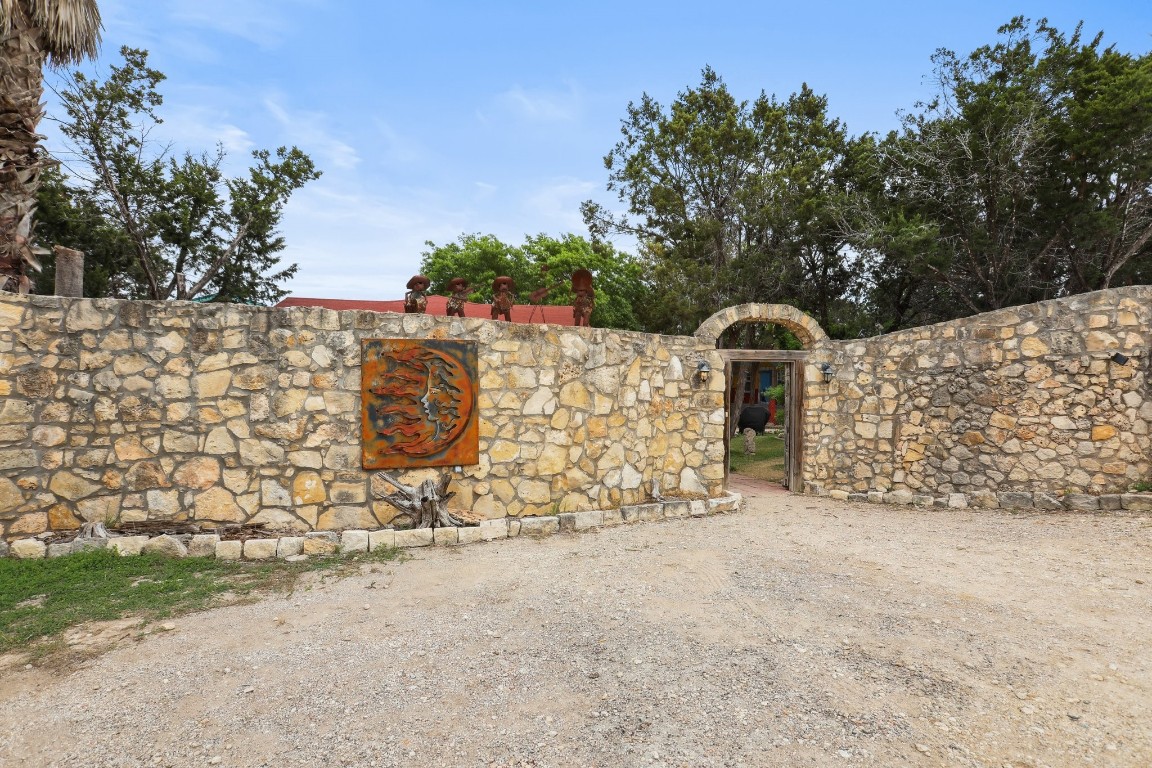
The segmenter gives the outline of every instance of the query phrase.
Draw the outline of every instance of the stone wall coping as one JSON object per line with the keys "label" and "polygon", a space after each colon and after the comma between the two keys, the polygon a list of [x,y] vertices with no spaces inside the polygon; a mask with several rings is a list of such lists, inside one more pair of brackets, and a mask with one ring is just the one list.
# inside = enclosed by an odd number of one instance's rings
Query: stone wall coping
{"label": "stone wall coping", "polygon": [[400,530],[393,529],[328,531],[303,533],[293,532],[274,537],[222,541],[216,533],[145,536],[137,534],[84,539],[47,544],[36,537],[13,540],[0,550],[0,555],[24,559],[37,559],[62,556],[95,548],[110,548],[122,556],[140,554],[151,541],[174,540],[186,551],[178,556],[202,556],[225,560],[277,560],[296,561],[312,555],[366,552],[388,547],[456,546],[519,536],[547,536],[559,533],[580,532],[628,523],[703,516],[739,511],[743,499],[741,493],[730,492],[725,496],[703,499],[671,499],[607,510],[590,510],[546,516],[486,520],[475,526]]}
{"label": "stone wall coping", "polygon": [[962,509],[1034,509],[1050,511],[1089,512],[1152,512],[1152,492],[1141,492],[1102,494],[1034,492],[1021,490],[969,494],[953,493],[941,496],[915,493],[907,490],[854,492],[837,489],[825,489],[820,483],[808,483],[806,490],[813,495],[847,501]]}

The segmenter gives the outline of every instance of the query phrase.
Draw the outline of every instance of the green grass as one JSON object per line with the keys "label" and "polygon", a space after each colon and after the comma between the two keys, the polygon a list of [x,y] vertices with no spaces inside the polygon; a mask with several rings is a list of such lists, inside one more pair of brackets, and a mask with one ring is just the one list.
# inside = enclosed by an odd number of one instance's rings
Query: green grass
{"label": "green grass", "polygon": [[326,569],[340,574],[357,569],[363,561],[394,559],[400,551],[392,549],[351,557],[312,558],[298,563],[272,561],[257,563],[232,562],[201,558],[174,559],[151,555],[122,557],[108,550],[95,550],[52,559],[30,560],[0,558],[0,653],[16,650],[30,650],[35,644],[49,643],[68,628],[86,622],[139,617],[143,624],[224,604],[253,599],[260,593],[291,591],[301,573]]}
{"label": "green grass", "polygon": [[782,482],[784,471],[784,442],[781,436],[766,433],[756,436],[756,454],[747,457],[743,452],[743,435],[733,436],[730,442],[729,462],[731,472],[774,482]]}

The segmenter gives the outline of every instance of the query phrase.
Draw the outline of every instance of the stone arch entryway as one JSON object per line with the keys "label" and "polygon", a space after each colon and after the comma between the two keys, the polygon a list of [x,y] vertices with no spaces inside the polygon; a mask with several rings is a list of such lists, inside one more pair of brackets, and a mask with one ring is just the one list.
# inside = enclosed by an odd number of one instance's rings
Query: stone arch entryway
{"label": "stone arch entryway", "polygon": [[805,350],[810,350],[814,347],[828,341],[829,337],[812,317],[790,305],[753,303],[735,306],[717,312],[702,323],[694,334],[697,339],[711,346],[715,346],[723,332],[732,325],[748,323],[772,323],[780,325],[793,332],[801,342]]}
{"label": "stone arch entryway", "polygon": [[[815,319],[792,306],[777,304],[744,304],[721,310],[704,321],[694,334],[702,346],[715,348],[724,332],[733,325],[755,323],[776,324],[792,332],[802,344],[803,350],[762,350],[718,349],[725,362],[725,393],[729,391],[734,362],[781,363],[787,371],[785,439],[786,444],[785,487],[797,492],[803,488],[803,436],[805,388],[810,377],[807,373],[809,352],[829,341],[829,337]],[[729,454],[732,433],[732,409],[726,406],[727,419],[724,432],[725,486],[728,482]]]}

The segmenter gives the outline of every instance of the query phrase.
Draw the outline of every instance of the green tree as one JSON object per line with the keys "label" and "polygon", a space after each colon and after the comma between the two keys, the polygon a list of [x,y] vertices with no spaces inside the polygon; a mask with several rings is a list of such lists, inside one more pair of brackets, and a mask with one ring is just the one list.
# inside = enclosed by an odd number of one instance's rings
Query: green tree
{"label": "green tree", "polygon": [[646,305],[647,289],[644,279],[644,266],[640,261],[601,242],[594,244],[572,233],[556,238],[543,234],[526,237],[523,246],[509,246],[492,235],[464,234],[456,242],[438,246],[429,240],[422,255],[421,272],[431,279],[431,292],[446,294],[448,282],[455,277],[467,278],[472,287],[471,301],[488,302],[492,299],[491,284],[496,277],[506,275],[516,282],[518,303],[528,303],[533,292],[546,290],[539,303],[551,305],[572,304],[571,275],[576,269],[587,269],[594,274],[595,307],[592,317],[592,325],[641,331],[640,308]]}
{"label": "green tree", "polygon": [[[1001,40],[963,57],[942,48],[933,58],[939,90],[935,98],[904,118],[903,129],[878,144],[879,193],[868,196],[856,245],[869,254],[876,294],[919,296],[915,303],[929,312],[905,314],[890,305],[887,316],[896,323],[941,319],[1148,279],[1152,248],[1152,56],[1130,56],[1101,46],[1101,34],[1086,42],[1079,27],[1068,37],[1042,20],[1034,24],[1019,17],[999,29]],[[906,290],[891,292],[895,280]]]}
{"label": "green tree", "polygon": [[60,126],[79,161],[67,182],[103,219],[119,228],[130,245],[133,267],[116,277],[133,297],[157,300],[209,297],[219,301],[274,303],[285,294],[277,285],[296,271],[295,264],[281,268],[278,255],[285,243],[276,229],[291,193],[320,175],[308,156],[295,147],[256,151],[246,176],[227,178],[222,170],[223,150],[172,157],[149,141],[153,127],[162,122],[155,112],[163,102],[157,88],[165,75],[148,67],[146,51],[123,47],[124,66],[113,66],[106,80],[91,79],[78,71],[66,79],[58,94],[67,117]]}
{"label": "green tree", "polygon": [[666,310],[653,318],[662,332],[691,333],[701,321],[722,307],[753,301],[788,301],[816,314],[823,324],[831,324],[857,276],[836,211],[846,192],[840,166],[849,145],[845,127],[827,114],[827,101],[806,86],[783,102],[762,93],[752,103],[736,100],[712,68],[704,68],[700,86],[683,91],[667,110],[647,94],[629,106],[621,128],[624,137],[603,160],[609,173],[608,187],[627,207],[627,213],[618,216],[591,200],[581,205],[584,219],[595,239],[614,232],[637,236],[649,261],[656,303]]}
{"label": "green tree", "polygon": [[0,4],[0,289],[13,277],[14,288],[28,290],[25,266],[37,264],[33,251],[33,220],[41,174],[51,163],[41,145],[37,128],[42,117],[43,69],[46,63],[58,68],[95,55],[99,44],[101,21],[95,0],[3,0]]}
{"label": "green tree", "polygon": [[[39,242],[65,244],[84,252],[84,292],[87,297],[133,298],[145,278],[135,262],[132,246],[122,229],[107,220],[85,191],[68,186],[58,167],[50,167],[45,170],[39,190],[36,217],[36,231]],[[55,255],[49,254],[43,259],[44,269],[37,279],[39,292],[51,292],[55,276]]]}
{"label": "green tree", "polygon": [[447,285],[453,277],[462,277],[468,280],[473,291],[468,300],[489,303],[492,299],[492,284],[496,277],[509,276],[515,281],[518,294],[522,296],[538,287],[538,276],[534,274],[530,262],[521,249],[505,244],[493,235],[461,234],[457,241],[440,246],[431,241],[426,241],[427,250],[422,253],[421,272],[431,280],[431,293],[448,294]]}

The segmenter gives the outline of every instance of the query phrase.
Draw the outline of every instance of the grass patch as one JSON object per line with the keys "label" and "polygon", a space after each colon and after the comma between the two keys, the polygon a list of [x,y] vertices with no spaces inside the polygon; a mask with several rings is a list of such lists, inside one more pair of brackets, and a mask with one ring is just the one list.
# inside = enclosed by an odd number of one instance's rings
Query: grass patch
{"label": "grass patch", "polygon": [[363,562],[396,559],[400,550],[379,550],[354,556],[314,558],[296,563],[273,561],[254,563],[221,561],[205,558],[174,559],[155,555],[121,556],[108,550],[92,550],[58,558],[35,560],[0,558],[0,653],[16,650],[31,650],[32,645],[50,643],[68,628],[89,621],[107,621],[136,616],[146,623],[225,604],[253,599],[260,594],[291,591],[302,573],[327,570],[338,576],[357,571]]}
{"label": "grass patch", "polygon": [[785,453],[782,433],[775,434],[767,433],[756,436],[756,453],[750,456],[743,453],[743,435],[733,436],[730,442],[729,462],[731,472],[740,474],[772,482],[784,482],[784,459]]}

